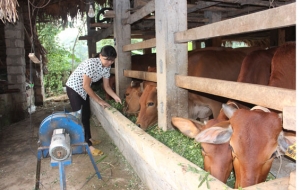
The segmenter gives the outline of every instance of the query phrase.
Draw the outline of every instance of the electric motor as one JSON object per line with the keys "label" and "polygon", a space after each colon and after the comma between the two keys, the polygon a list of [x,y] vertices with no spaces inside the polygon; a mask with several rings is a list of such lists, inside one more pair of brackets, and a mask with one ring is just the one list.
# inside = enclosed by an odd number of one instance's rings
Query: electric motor
{"label": "electric motor", "polygon": [[55,129],[52,136],[51,143],[49,149],[49,153],[52,159],[53,158],[54,160],[61,161],[66,160],[70,155],[71,152],[70,147],[70,136],[65,131],[65,129]]}

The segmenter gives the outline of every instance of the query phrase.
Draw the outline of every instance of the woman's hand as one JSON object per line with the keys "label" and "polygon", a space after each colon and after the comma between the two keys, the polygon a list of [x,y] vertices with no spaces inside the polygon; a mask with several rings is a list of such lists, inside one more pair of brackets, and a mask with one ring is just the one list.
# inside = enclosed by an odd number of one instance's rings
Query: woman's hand
{"label": "woman's hand", "polygon": [[114,98],[115,102],[122,104],[122,103],[121,99],[117,96]]}
{"label": "woman's hand", "polygon": [[111,107],[110,104],[109,104],[103,100],[101,100],[97,103],[100,105],[105,109],[107,106],[107,108]]}

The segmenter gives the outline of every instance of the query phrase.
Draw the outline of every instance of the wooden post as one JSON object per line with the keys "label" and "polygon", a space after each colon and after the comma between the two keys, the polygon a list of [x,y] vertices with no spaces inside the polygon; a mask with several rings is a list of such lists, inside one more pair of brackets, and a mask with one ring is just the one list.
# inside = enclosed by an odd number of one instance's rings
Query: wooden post
{"label": "wooden post", "polygon": [[[88,52],[88,56],[89,58],[93,57],[93,55],[97,53],[96,46],[96,41],[95,41],[91,39],[89,39],[88,41],[87,39]],[[86,19],[87,17],[87,28],[88,36],[93,36],[94,32],[95,32],[95,28],[91,28],[90,23],[91,25],[91,19],[95,19],[94,18],[90,18],[87,13]],[[86,11],[88,12],[90,4],[87,4],[86,7]],[[92,0],[90,2],[93,6],[94,8],[94,1]]]}
{"label": "wooden post", "polygon": [[193,46],[193,50],[197,49],[201,49],[202,48],[201,45],[202,41],[200,40],[194,40],[196,41],[192,41]]}
{"label": "wooden post", "polygon": [[285,43],[286,42],[285,37],[286,37],[285,30],[286,29],[278,29],[278,46],[279,46]]}
{"label": "wooden post", "polygon": [[[204,14],[206,19],[207,17],[209,21],[208,23],[215,23],[213,22],[221,21],[222,17],[222,13],[220,12],[205,11]],[[205,47],[221,47],[222,42],[221,37],[216,37],[209,39],[204,43],[206,43]]]}
{"label": "wooden post", "polygon": [[176,87],[174,75],[178,74],[187,75],[187,43],[175,43],[174,38],[174,34],[179,31],[187,30],[187,2],[184,0],[176,0],[172,1],[162,0],[155,0],[155,7],[156,47],[157,80],[158,112],[158,126],[162,128],[163,130],[172,129],[171,118],[174,116],[188,117],[188,94],[186,90]]}
{"label": "wooden post", "polygon": [[[143,53],[146,54],[151,54],[152,52],[152,48],[145,48],[147,49],[143,49]],[[149,38],[143,38],[143,40],[147,40],[151,38]]]}
{"label": "wooden post", "polygon": [[122,24],[122,19],[128,18],[131,12],[127,11],[130,7],[130,2],[127,0],[113,0],[114,10],[117,14],[115,16],[113,24],[114,24],[114,32],[115,46],[117,53],[117,58],[115,62],[115,66],[116,86],[116,92],[120,98],[123,98],[127,87],[130,83],[130,78],[125,77],[123,74],[123,70],[130,69],[131,67],[131,52],[124,52],[123,50],[123,46],[131,43],[131,25],[129,24]]}

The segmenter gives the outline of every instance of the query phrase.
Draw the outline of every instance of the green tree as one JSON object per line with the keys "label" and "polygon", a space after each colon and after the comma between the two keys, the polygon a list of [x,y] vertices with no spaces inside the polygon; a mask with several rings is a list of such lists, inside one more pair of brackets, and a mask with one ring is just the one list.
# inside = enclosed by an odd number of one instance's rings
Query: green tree
{"label": "green tree", "polygon": [[39,24],[38,29],[39,39],[44,47],[47,51],[47,57],[48,61],[47,66],[49,73],[44,76],[44,84],[47,97],[53,95],[59,94],[63,91],[62,87],[65,86],[66,81],[71,73],[72,64],[71,66],[72,60],[80,61],[76,56],[69,51],[59,45],[58,41],[57,34],[62,31],[61,25],[53,23],[48,23],[44,24]]}

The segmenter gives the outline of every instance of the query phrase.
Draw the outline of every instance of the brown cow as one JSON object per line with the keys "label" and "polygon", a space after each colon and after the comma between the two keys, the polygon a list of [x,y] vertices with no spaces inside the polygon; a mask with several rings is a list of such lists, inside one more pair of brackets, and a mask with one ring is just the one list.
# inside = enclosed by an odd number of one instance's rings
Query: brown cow
{"label": "brown cow", "polygon": [[282,129],[282,120],[281,115],[273,112],[266,112],[259,109],[245,110],[247,109],[236,109],[224,104],[223,109],[225,114],[229,119],[227,131],[220,134],[221,136],[231,132],[232,135],[230,140],[230,144],[232,148],[233,162],[236,179],[235,188],[242,187],[247,187],[265,181],[269,172],[278,147],[284,151],[286,150],[289,145],[284,137]]}
{"label": "brown cow", "polygon": [[130,85],[131,86],[127,87],[125,94],[125,105],[123,111],[123,113],[127,116],[132,115],[137,116],[139,112],[140,108],[139,100],[141,96],[143,89],[145,89],[148,84],[152,85],[156,85],[154,82],[146,81],[141,82],[141,81],[132,80]]}
{"label": "brown cow", "polygon": [[[152,72],[156,72],[156,54],[146,54],[142,55],[135,55],[131,56],[131,70],[145,71]],[[115,89],[115,75],[111,75],[109,82],[114,92],[116,92]],[[111,98],[106,92],[105,94],[105,98],[106,100],[110,100]],[[139,80],[134,80],[134,86],[135,86],[142,81]],[[130,111],[129,109],[128,113],[133,112],[137,113],[139,111]],[[127,88],[131,88],[133,86],[131,85]],[[125,97],[127,93],[125,93]],[[138,104],[138,101],[137,102]]]}
{"label": "brown cow", "polygon": [[247,55],[243,61],[240,72],[238,77],[237,82],[249,83],[254,84],[268,85],[271,73],[271,63],[274,53],[275,52],[277,48],[270,48],[266,50],[257,50],[252,52]]}
{"label": "brown cow", "polygon": [[[206,50],[202,51],[195,51],[189,53],[188,64],[188,75],[193,76],[211,78],[227,80],[232,81],[236,81],[239,73],[242,62],[245,56],[245,53],[238,51],[216,50],[218,51],[210,50]],[[222,105],[221,101],[215,100],[208,96],[208,97],[201,93],[189,91],[189,117],[194,119],[201,118],[208,118],[212,112],[215,118],[218,114]],[[147,92],[143,92],[141,97],[140,104],[140,112],[138,116],[136,124],[143,129],[147,129],[151,123],[157,123],[157,103],[156,105],[157,92],[156,88],[152,88],[153,91],[148,90]],[[144,110],[141,109],[147,109],[156,110],[156,112]],[[153,99],[150,100],[144,97],[150,97]],[[148,119],[152,118],[153,120]]]}
{"label": "brown cow", "polygon": [[[182,133],[191,138],[195,138],[195,140],[201,143],[201,147],[204,164],[204,170],[210,173],[210,174],[224,183],[226,182],[233,168],[231,150],[229,144],[230,134],[228,139],[226,143],[216,144],[206,143],[202,138],[205,136],[197,137],[198,134],[208,128],[214,123],[212,123],[205,125],[202,124],[198,121],[184,118],[176,117],[172,117],[172,124],[180,129]],[[224,120],[221,118],[219,118],[218,122]],[[216,122],[218,120],[213,120]],[[225,141],[227,140],[222,140]]]}
{"label": "brown cow", "polygon": [[146,85],[145,89],[143,91],[142,95],[139,100],[140,110],[139,114],[138,115],[136,123],[141,129],[146,130],[148,127],[157,123],[158,118],[157,109],[157,94],[156,83],[153,83],[153,85]]}
{"label": "brown cow", "polygon": [[[195,140],[201,143],[203,159],[204,159],[204,169],[209,172],[215,177],[225,183],[230,174],[232,167],[232,161],[231,150],[229,147],[229,140],[221,144],[212,144],[205,141],[209,135],[208,134],[204,135],[199,135]],[[247,54],[243,61],[239,75],[237,81],[240,82],[245,82],[249,83],[267,85],[269,81],[271,71],[271,61],[276,48],[272,48],[267,50],[257,50]],[[197,126],[194,121],[183,118],[176,117],[172,118],[172,124],[179,129],[182,133],[191,138],[195,138],[202,131],[209,128],[214,126],[215,124],[220,123],[220,127],[224,127],[224,125],[229,120],[221,109],[218,117],[210,120],[203,126],[199,125]],[[247,106],[240,102],[229,100],[227,104],[233,105],[237,108],[249,109]],[[190,135],[192,130],[192,135]]]}
{"label": "brown cow", "polygon": [[149,66],[152,67],[156,67],[156,54],[154,53],[150,54],[136,55],[131,56],[131,70],[143,71],[147,71]]}
{"label": "brown cow", "polygon": [[279,47],[275,53],[273,58],[272,61],[272,70],[269,85],[270,86],[285,88],[290,89],[296,89],[296,43],[294,42],[287,42]]}
{"label": "brown cow", "polygon": [[[262,110],[255,108],[251,110],[246,108],[240,109],[224,104],[219,116],[215,119],[211,120],[200,130],[196,131],[193,125],[182,124],[176,121],[172,123],[185,135],[189,136],[189,130],[195,133],[199,133],[195,139],[204,147],[208,143],[215,144],[215,147],[211,146],[209,150],[211,153],[218,148],[224,148],[220,150],[221,154],[216,153],[214,157],[222,157],[228,149],[225,145],[228,144],[227,136],[232,134],[230,141],[232,149],[233,161],[236,178],[236,182],[235,187],[247,187],[265,181],[271,167],[275,155],[274,152],[279,147],[283,152],[294,142],[287,139],[282,128],[281,114],[271,112],[267,109]],[[296,80],[294,75],[295,63],[295,43],[287,43],[277,49],[272,60],[272,72],[269,83],[275,86],[286,88]],[[249,78],[240,76],[239,78],[252,83],[261,83],[265,84],[266,80],[257,80],[256,73]],[[289,61],[289,66],[285,68],[285,64],[277,63],[281,60]],[[252,53],[252,59],[244,59],[247,60],[256,60],[254,55],[261,55],[261,52]],[[231,168],[231,164],[226,165],[227,159],[222,168]],[[219,160],[214,160],[215,161],[208,164],[214,165]],[[269,62],[269,57],[263,57],[265,61]],[[203,163],[208,162],[206,156]],[[287,76],[282,75],[278,75],[278,73],[283,73]],[[223,145],[221,139],[225,139]],[[257,75],[262,77],[264,79],[264,75]],[[272,49],[268,52],[274,52]],[[286,79],[290,79],[285,83]]]}

